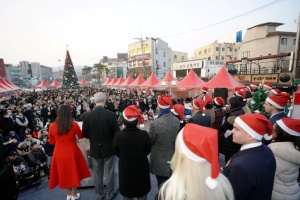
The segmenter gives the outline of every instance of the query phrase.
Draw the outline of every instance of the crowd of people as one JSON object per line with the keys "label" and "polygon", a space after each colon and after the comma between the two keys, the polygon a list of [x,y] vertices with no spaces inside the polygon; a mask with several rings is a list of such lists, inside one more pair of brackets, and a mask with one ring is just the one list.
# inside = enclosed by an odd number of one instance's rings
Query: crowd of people
{"label": "crowd of people", "polygon": [[[291,100],[290,95],[272,87],[268,84],[260,86],[252,84],[246,88],[240,89],[227,99],[217,96],[212,97],[209,93],[208,88],[202,87],[199,95],[194,98],[176,99],[165,93],[151,94],[104,89],[87,88],[74,90],[54,90],[24,93],[1,101],[0,133],[1,151],[2,156],[14,171],[16,178],[28,167],[35,166],[42,173],[49,176],[49,189],[58,186],[66,191],[67,200],[80,199],[80,194],[76,192],[81,180],[91,175],[81,152],[76,144],[77,139],[89,138],[95,185],[96,199],[113,199],[119,191],[124,200],[135,199],[144,200],[151,189],[150,173],[156,176],[158,192],[156,199],[167,200],[188,199],[300,199],[300,189],[298,184],[300,160],[300,120],[289,118],[284,110]],[[264,103],[264,111],[270,114],[269,118],[262,114],[250,112],[246,100],[261,87],[268,96]],[[119,188],[115,188],[114,175],[115,156],[119,157]],[[226,167],[219,167],[219,152],[225,156]],[[146,120],[153,120],[148,131],[140,129]],[[78,125],[75,121],[82,121],[82,130]],[[68,163],[69,168],[61,167]]]}

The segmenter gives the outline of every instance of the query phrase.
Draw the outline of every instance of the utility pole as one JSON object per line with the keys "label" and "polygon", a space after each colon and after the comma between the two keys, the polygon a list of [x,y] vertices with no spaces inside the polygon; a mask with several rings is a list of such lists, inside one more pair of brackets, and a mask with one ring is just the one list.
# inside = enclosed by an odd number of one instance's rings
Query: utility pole
{"label": "utility pole", "polygon": [[140,31],[141,37],[139,38],[133,38],[139,40],[140,40],[142,51],[142,64],[144,73],[146,73],[145,69],[144,56],[144,45],[142,35],[142,34]]}

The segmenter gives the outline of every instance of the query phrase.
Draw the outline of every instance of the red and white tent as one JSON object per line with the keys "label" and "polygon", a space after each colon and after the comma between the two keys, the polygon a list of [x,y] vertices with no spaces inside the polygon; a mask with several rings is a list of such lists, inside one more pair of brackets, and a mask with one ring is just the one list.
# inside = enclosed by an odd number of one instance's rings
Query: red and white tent
{"label": "red and white tent", "polygon": [[130,74],[125,81],[119,85],[119,87],[123,88],[121,87],[126,87],[127,86],[133,82],[134,82],[134,80],[131,76]]}
{"label": "red and white tent", "polygon": [[61,84],[56,80],[55,80],[49,85],[56,87],[61,87]]}
{"label": "red and white tent", "polygon": [[3,79],[5,83],[6,81],[7,85],[11,86],[15,89],[17,90],[21,90],[22,89],[12,83],[7,79]]}
{"label": "red and white tent", "polygon": [[152,73],[150,77],[149,76],[148,80],[143,83],[139,85],[139,88],[144,89],[146,89],[154,86],[160,82],[160,80],[156,77],[154,73]]}
{"label": "red and white tent", "polygon": [[116,83],[112,84],[113,87],[119,87],[119,85],[123,83],[125,80],[125,79],[121,76]]}
{"label": "red and white tent", "polygon": [[49,87],[53,87],[44,80],[42,80],[42,82],[34,88],[37,89],[47,90]]}
{"label": "red and white tent", "polygon": [[131,84],[127,85],[128,88],[136,88],[140,85],[145,82],[145,79],[139,74],[137,78],[136,77],[136,81],[135,79]]}
{"label": "red and white tent", "polygon": [[181,90],[187,90],[195,88],[202,87],[205,83],[204,81],[200,79],[194,71],[195,70],[191,69],[185,78],[184,78],[176,84],[176,89]]}
{"label": "red and white tent", "polygon": [[82,79],[79,83],[80,86],[88,86],[90,84],[88,83],[84,80]]}
{"label": "red and white tent", "polygon": [[111,80],[112,80],[109,76],[104,83],[100,85],[104,86],[108,85],[107,84],[111,82]]}
{"label": "red and white tent", "polygon": [[243,84],[235,80],[227,71],[225,66],[223,66],[219,72],[209,81],[202,86],[204,86],[210,88],[226,88],[231,89],[245,87]]}
{"label": "red and white tent", "polygon": [[111,86],[119,80],[115,77],[107,84],[105,85],[107,86]]}
{"label": "red and white tent", "polygon": [[179,81],[175,78],[173,76],[171,73],[172,72],[168,72],[167,74],[162,81],[161,81],[151,88],[153,88],[155,90],[163,90],[168,89],[172,86],[175,86],[178,82]]}
{"label": "red and white tent", "polygon": [[14,91],[18,89],[15,88],[11,85],[10,85],[1,78],[0,79],[0,87],[6,91]]}

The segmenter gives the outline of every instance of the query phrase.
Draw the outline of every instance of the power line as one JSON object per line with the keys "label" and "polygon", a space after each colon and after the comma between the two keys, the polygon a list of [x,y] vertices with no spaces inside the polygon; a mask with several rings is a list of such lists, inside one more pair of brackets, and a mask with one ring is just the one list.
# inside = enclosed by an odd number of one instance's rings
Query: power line
{"label": "power line", "polygon": [[251,14],[261,10],[272,6],[282,2],[286,0],[276,0],[267,4],[257,8],[244,13],[236,16],[219,22],[203,27],[192,30],[179,33],[170,35],[167,35],[159,37],[160,38],[172,37],[175,36],[185,34],[192,32],[194,32],[200,30],[206,29],[220,24],[233,20],[237,18]]}

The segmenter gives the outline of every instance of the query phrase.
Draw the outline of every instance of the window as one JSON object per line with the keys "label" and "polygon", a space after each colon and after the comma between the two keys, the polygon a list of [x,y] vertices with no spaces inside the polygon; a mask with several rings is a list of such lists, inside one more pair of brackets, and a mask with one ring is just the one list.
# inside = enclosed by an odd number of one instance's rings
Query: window
{"label": "window", "polygon": [[163,52],[163,56],[166,57],[166,52]]}
{"label": "window", "polygon": [[174,59],[177,59],[177,55],[174,55]]}
{"label": "window", "polygon": [[223,57],[222,55],[221,60],[224,60],[224,56]]}
{"label": "window", "polygon": [[287,43],[287,38],[281,38],[281,44],[286,45]]}
{"label": "window", "polygon": [[158,50],[159,49],[155,48],[155,54],[158,54]]}
{"label": "window", "polygon": [[185,59],[184,55],[183,57],[182,55],[181,60],[184,61]]}
{"label": "window", "polygon": [[203,54],[202,53],[202,51],[199,51],[199,55]]}
{"label": "window", "polygon": [[166,67],[166,63],[164,62],[163,61],[163,66]]}
{"label": "window", "polygon": [[234,57],[234,60],[237,60],[237,57]]}
{"label": "window", "polygon": [[222,51],[226,50],[224,49],[226,48],[222,47]]}
{"label": "window", "polygon": [[237,52],[237,49],[235,47],[235,52]]}
{"label": "window", "polygon": [[216,51],[219,51],[219,47],[216,47]]}
{"label": "window", "polygon": [[208,60],[211,60],[211,57],[208,57]]}
{"label": "window", "polygon": [[216,56],[216,60],[219,60],[219,58],[220,57]]}
{"label": "window", "polygon": [[232,52],[232,48],[230,46],[229,51],[230,52]]}
{"label": "window", "polygon": [[293,40],[293,45],[297,44],[296,43],[296,39]]}
{"label": "window", "polygon": [[207,54],[207,49],[205,49],[204,52],[204,54]]}

